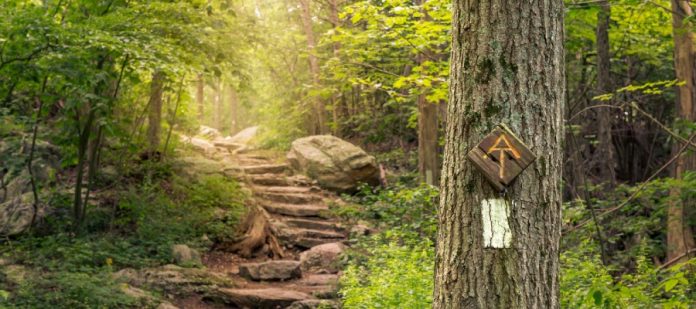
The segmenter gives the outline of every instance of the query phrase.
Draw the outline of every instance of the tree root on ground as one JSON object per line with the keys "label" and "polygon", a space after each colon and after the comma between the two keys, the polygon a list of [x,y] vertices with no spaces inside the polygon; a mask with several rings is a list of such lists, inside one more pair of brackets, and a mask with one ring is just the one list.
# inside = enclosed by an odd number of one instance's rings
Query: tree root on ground
{"label": "tree root on ground", "polygon": [[262,208],[255,204],[251,208],[246,218],[240,228],[245,231],[244,235],[233,242],[220,244],[220,249],[238,254],[244,258],[250,258],[255,256],[264,255],[274,258],[283,258],[285,254],[280,244],[271,227],[268,213]]}

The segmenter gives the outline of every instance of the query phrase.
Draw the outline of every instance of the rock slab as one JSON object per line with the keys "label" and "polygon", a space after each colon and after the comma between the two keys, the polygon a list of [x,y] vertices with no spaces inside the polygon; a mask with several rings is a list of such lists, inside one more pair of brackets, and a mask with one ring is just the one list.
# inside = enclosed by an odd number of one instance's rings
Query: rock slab
{"label": "rock slab", "polygon": [[304,174],[317,181],[319,185],[327,189],[340,192],[347,192],[354,191],[361,182],[375,185],[379,184],[379,170],[374,157],[369,155],[362,149],[346,141],[331,135],[318,135],[298,139],[293,142],[287,158],[293,168],[299,172]]}
{"label": "rock slab", "polygon": [[300,258],[301,269],[303,272],[324,273],[335,274],[340,270],[339,259],[346,246],[339,242],[333,242],[319,245],[301,253]]}
{"label": "rock slab", "polygon": [[223,294],[223,298],[225,302],[230,303],[242,308],[274,309],[279,308],[285,308],[298,301],[310,299],[314,299],[314,297],[308,294],[301,292],[278,288],[266,288],[264,289],[219,289]]}
{"label": "rock slab", "polygon": [[300,266],[300,262],[287,260],[279,260],[275,261],[270,261],[258,263],[250,263],[239,265],[239,273],[241,276],[251,280],[287,280],[297,278],[301,276]]}

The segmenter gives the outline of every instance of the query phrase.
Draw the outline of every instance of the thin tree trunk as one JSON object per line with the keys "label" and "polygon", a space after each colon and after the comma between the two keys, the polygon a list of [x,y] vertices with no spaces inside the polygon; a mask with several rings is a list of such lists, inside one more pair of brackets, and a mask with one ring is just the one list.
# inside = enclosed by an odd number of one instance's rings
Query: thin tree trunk
{"label": "thin tree trunk", "polygon": [[[596,110],[597,118],[598,142],[598,150],[595,157],[597,162],[599,162],[599,170],[602,181],[608,182],[610,188],[614,188],[616,179],[615,164],[615,153],[612,140],[612,125],[611,116],[613,111],[606,109],[600,109]],[[608,0],[604,0],[600,5],[600,10],[598,14],[597,29],[597,90],[598,94],[603,94],[612,92],[610,72],[610,46],[608,32],[611,12]]]}
{"label": "thin tree trunk", "polygon": [[[311,78],[312,78],[312,87],[319,87],[320,83],[319,77],[320,73],[319,61],[316,55],[316,40],[313,28],[310,0],[299,0],[302,25],[307,39],[308,55]],[[314,123],[312,124],[313,130],[312,134],[323,134],[327,132],[326,125],[324,103],[317,96],[312,96],[313,118]]]}
{"label": "thin tree trunk", "polygon": [[[340,111],[341,107],[340,104],[342,100],[339,99],[340,93],[338,92],[333,94],[331,99],[332,107],[332,119],[333,125],[332,129],[334,136],[340,136],[341,129],[340,124],[341,118]],[[340,4],[338,0],[329,0],[329,19],[332,25],[333,29],[337,29],[340,25],[340,19],[338,13]],[[340,46],[341,46],[339,42],[333,42],[332,46],[333,56],[334,58],[338,59],[340,55]]]}
{"label": "thin tree trunk", "polygon": [[[559,245],[561,233],[561,213],[562,141],[563,137],[562,112],[564,101],[563,0],[531,1],[498,0],[492,1],[454,0],[450,96],[446,129],[446,141],[441,186],[435,268],[434,308],[559,308]],[[504,123],[526,143],[537,158],[509,187],[504,198],[467,159],[467,152],[474,147],[499,123]],[[491,226],[489,232],[505,241],[494,243],[483,235],[485,226]],[[484,206],[498,210],[498,216],[484,211]],[[483,223],[485,217],[498,220],[499,224]]]}
{"label": "thin tree trunk", "polygon": [[205,84],[204,81],[203,74],[198,74],[198,78],[196,84],[196,100],[198,107],[198,117],[200,122],[202,122],[204,117],[204,88]]}
{"label": "thin tree trunk", "polygon": [[237,92],[235,88],[231,85],[229,86],[230,92],[229,102],[230,104],[230,135],[236,134],[239,130],[238,124],[239,120],[239,105]]}
{"label": "thin tree trunk", "polygon": [[440,167],[437,149],[438,149],[438,105],[426,101],[425,95],[418,95],[418,153],[419,159],[418,164],[421,180],[430,185],[439,186],[440,171]]}
{"label": "thin tree trunk", "polygon": [[150,95],[148,119],[148,131],[147,136],[149,151],[154,152],[158,150],[160,142],[161,121],[162,105],[162,97],[164,81],[164,75],[162,71],[157,70],[153,75],[151,84]]}
{"label": "thin tree trunk", "polygon": [[[696,120],[696,111],[694,111],[694,101],[696,97],[696,72],[693,51],[693,34],[690,29],[690,23],[684,23],[684,18],[693,14],[689,1],[680,0],[671,0],[673,15],[673,30],[675,50],[675,70],[677,79],[686,83],[678,89],[677,110],[681,119],[692,121]],[[686,213],[694,202],[692,199],[682,200],[682,191],[676,188],[671,190],[672,200],[668,206],[667,217],[667,260],[679,259],[680,261],[689,259],[691,254],[687,254],[695,245],[692,231],[686,220]],[[693,171],[696,167],[696,154],[685,152],[676,160],[673,172],[674,179],[682,179],[685,171]],[[673,146],[673,155],[678,155],[680,146],[676,142]]]}
{"label": "thin tree trunk", "polygon": [[223,129],[222,128],[223,108],[222,97],[224,92],[224,88],[223,84],[220,80],[217,85],[215,90],[214,105],[215,110],[214,121],[214,127],[219,130]]}
{"label": "thin tree trunk", "polygon": [[[439,185],[440,171],[440,167],[437,149],[438,145],[438,105],[427,102],[425,94],[420,94],[417,99],[418,111],[418,154],[419,158],[418,163],[420,177],[422,182],[435,186]],[[420,52],[417,58],[418,65],[422,65],[425,59],[425,55]],[[429,19],[427,12],[423,11],[424,15],[423,20]],[[423,5],[427,0],[419,0],[417,4]]]}

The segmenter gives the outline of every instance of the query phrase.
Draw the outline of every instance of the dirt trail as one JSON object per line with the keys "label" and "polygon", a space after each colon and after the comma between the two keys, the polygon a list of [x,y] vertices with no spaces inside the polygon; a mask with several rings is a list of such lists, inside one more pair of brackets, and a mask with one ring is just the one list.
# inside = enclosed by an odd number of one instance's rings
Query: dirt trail
{"label": "dirt trail", "polygon": [[[234,288],[220,288],[225,308],[337,308],[337,270],[330,260],[342,249],[347,237],[347,228],[329,214],[329,204],[341,201],[337,196],[316,186],[306,176],[294,175],[285,161],[259,152],[252,152],[244,154],[226,155],[219,161],[225,164],[225,172],[245,183],[252,193],[252,201],[262,209],[283,252],[282,258],[271,259],[268,246],[255,250],[255,254],[249,258],[223,250],[214,250],[204,256],[203,261],[209,271],[228,276],[234,283]],[[221,308],[221,306],[190,299],[180,301],[177,305],[188,308]],[[311,249],[310,253],[301,254]]]}

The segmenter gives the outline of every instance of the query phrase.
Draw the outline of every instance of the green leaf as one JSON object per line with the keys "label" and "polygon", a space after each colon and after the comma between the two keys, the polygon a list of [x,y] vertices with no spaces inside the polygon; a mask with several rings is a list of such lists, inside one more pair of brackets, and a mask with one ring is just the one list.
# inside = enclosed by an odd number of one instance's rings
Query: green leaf
{"label": "green leaf", "polygon": [[594,298],[594,303],[595,305],[599,305],[602,303],[603,297],[602,292],[598,290],[595,290],[592,294],[593,300]]}

